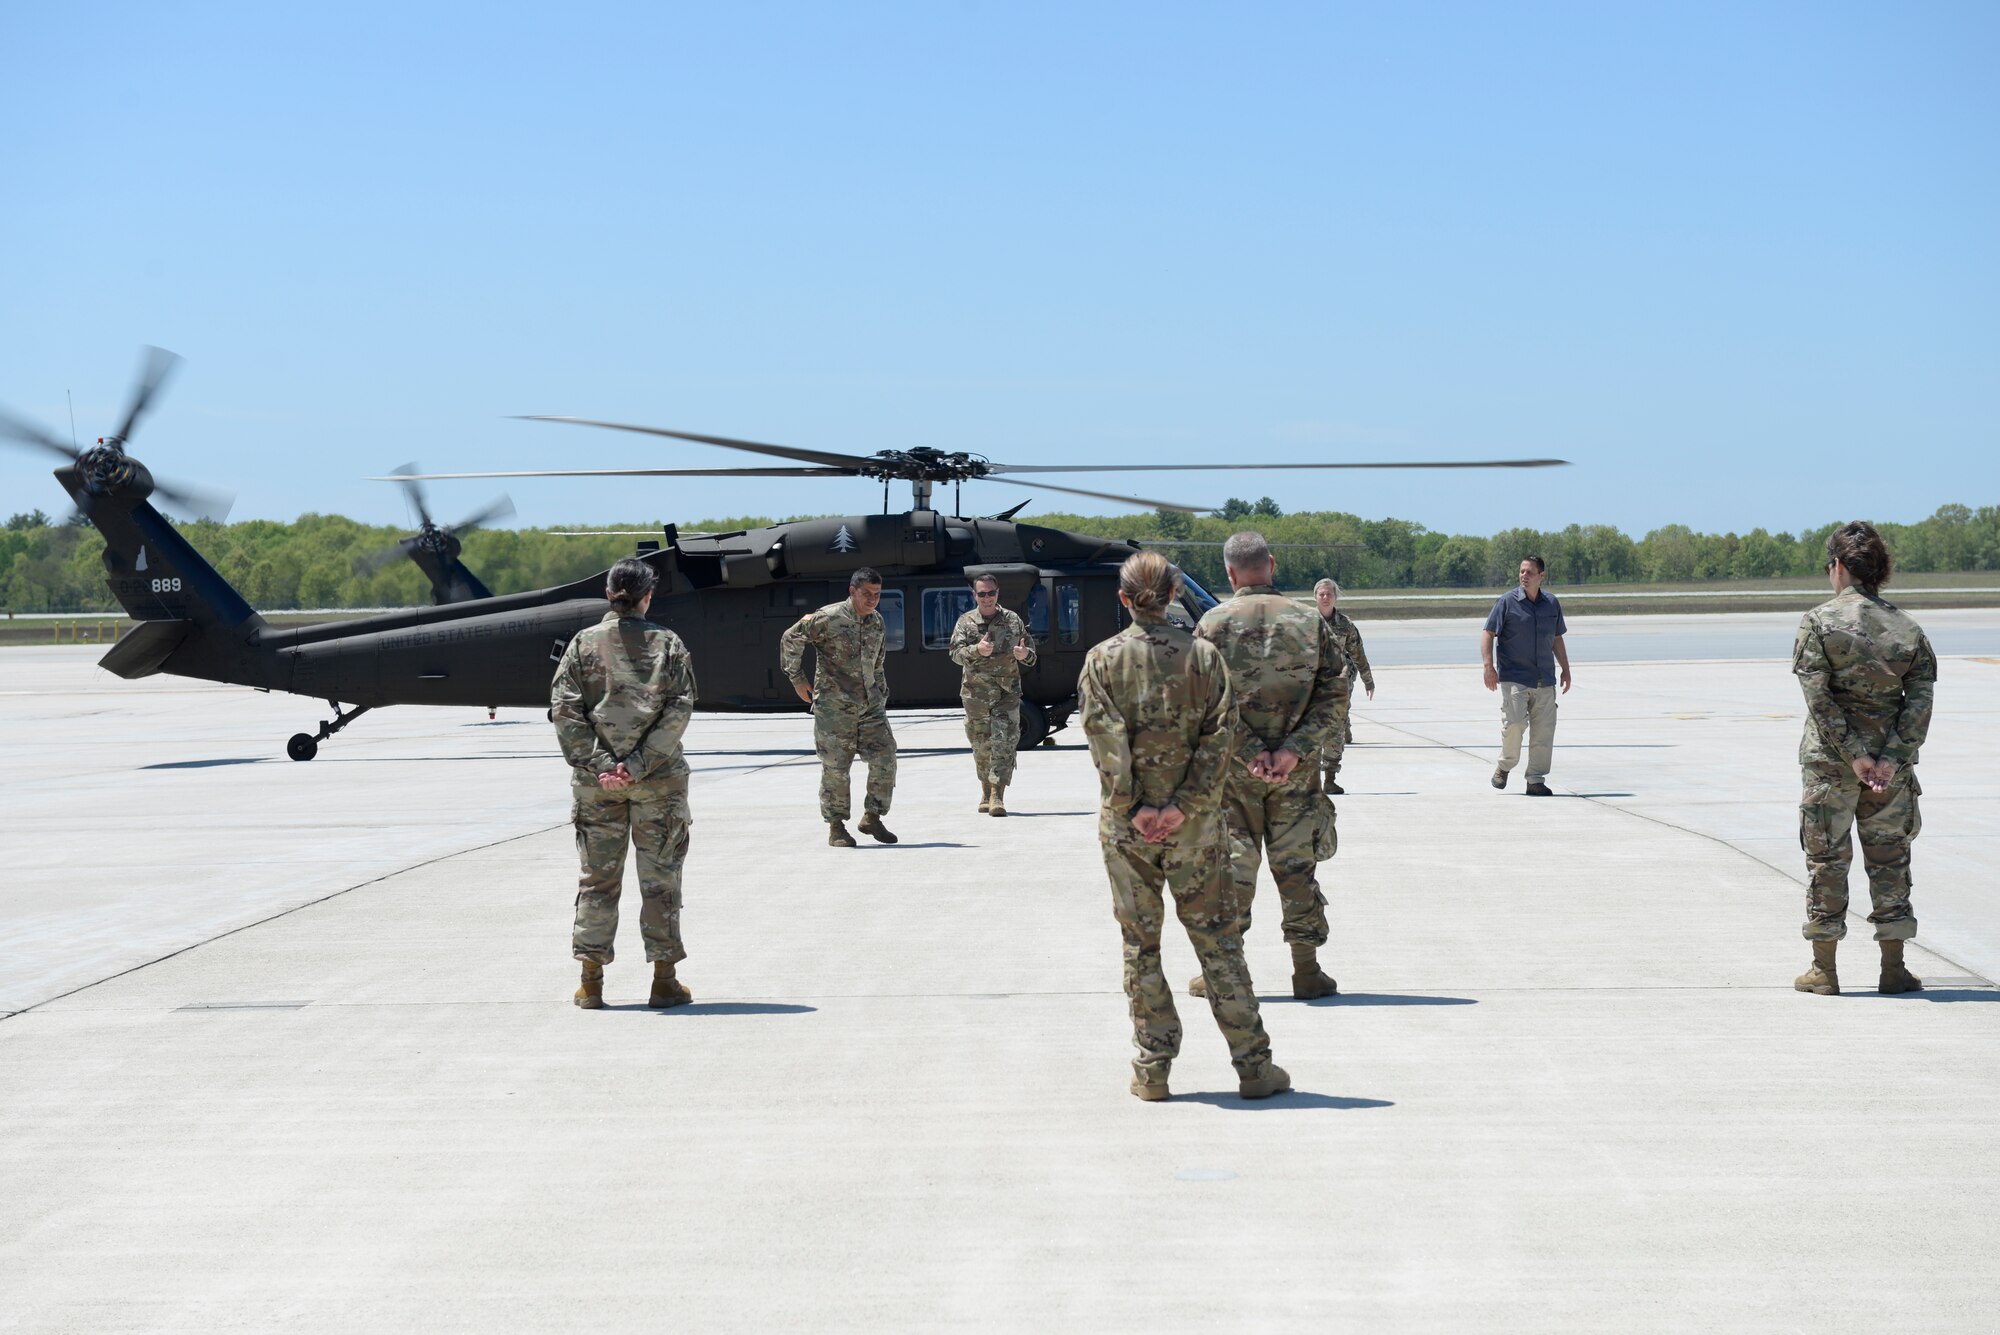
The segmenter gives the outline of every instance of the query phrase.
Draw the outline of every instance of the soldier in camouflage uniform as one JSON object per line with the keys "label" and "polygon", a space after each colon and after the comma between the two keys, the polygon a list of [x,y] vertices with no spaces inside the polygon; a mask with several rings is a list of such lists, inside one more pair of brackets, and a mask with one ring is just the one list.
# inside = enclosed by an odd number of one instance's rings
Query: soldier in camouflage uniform
{"label": "soldier in camouflage uniform", "polygon": [[[1316,864],[1333,856],[1337,846],[1334,806],[1322,791],[1315,759],[1328,736],[1336,735],[1348,696],[1347,663],[1326,623],[1315,612],[1276,592],[1275,563],[1265,539],[1254,531],[1234,534],[1224,545],[1225,570],[1235,594],[1204,614],[1195,635],[1217,646],[1229,668],[1239,727],[1224,800],[1232,872],[1242,913],[1238,933],[1247,936],[1260,863],[1267,854],[1283,908],[1283,933],[1293,956],[1293,995],[1300,1000],[1335,995],[1338,984],[1321,969],[1315,954],[1329,936],[1324,897],[1316,879]],[[1196,996],[1205,980],[1197,978],[1189,985]]]}
{"label": "soldier in camouflage uniform", "polygon": [[1158,553],[1144,552],[1127,559],[1120,573],[1120,596],[1134,623],[1089,651],[1079,681],[1081,723],[1101,779],[1100,837],[1123,941],[1123,979],[1134,1027],[1133,1095],[1148,1101],[1167,1099],[1169,1067],[1181,1048],[1182,1027],[1162,969],[1160,947],[1166,890],[1202,964],[1211,1012],[1228,1043],[1243,1098],[1265,1098],[1290,1088],[1289,1076],[1274,1064],[1236,926],[1241,916],[1228,866],[1219,810],[1232,747],[1232,700],[1228,671],[1214,648],[1164,619],[1178,582],[1171,565]]}
{"label": "soldier in camouflage uniform", "polygon": [[961,697],[965,712],[965,727],[983,790],[978,811],[997,817],[1005,817],[1004,791],[1012,776],[1020,735],[1021,669],[1036,663],[1036,646],[1021,616],[1001,605],[998,581],[985,575],[972,583],[976,605],[956,622],[949,644],[949,657],[963,669]]}
{"label": "soldier in camouflage uniform", "polygon": [[[877,609],[883,588],[880,574],[865,566],[851,575],[848,598],[807,614],[781,637],[781,667],[799,695],[812,706],[816,750],[821,761],[820,811],[829,828],[829,846],[854,848],[856,842],[843,824],[851,812],[850,769],[857,756],[868,766],[863,816],[857,829],[888,845],[898,841],[881,820],[891,806],[898,756],[886,712],[888,697],[885,655],[886,625]],[[811,684],[803,674],[803,654],[809,645],[816,653],[816,670]]]}
{"label": "soldier in camouflage uniform", "polygon": [[682,869],[689,842],[689,769],[680,747],[697,691],[690,656],[677,635],[646,620],[655,576],[646,563],[627,557],[609,571],[606,595],[613,606],[599,624],[575,635],[566,647],[552,683],[550,716],[572,773],[572,810],[581,869],[573,933],[573,955],[582,962],[582,982],[573,1000],[581,1008],[601,1008],[604,966],[612,962],[627,841],[635,847],[642,900],[640,924],[647,957],[655,966],[649,1005],[663,1009],[687,1003],[692,995],[675,977],[676,964],[686,956],[680,933]]}
{"label": "soldier in camouflage uniform", "polygon": [[1878,990],[1884,994],[1921,990],[1921,982],[1904,966],[1904,942],[1917,934],[1910,902],[1910,845],[1921,829],[1915,764],[1930,723],[1937,670],[1934,652],[1915,620],[1879,596],[1891,570],[1890,554],[1874,527],[1858,520],[1835,531],[1827,540],[1828,576],[1836,596],[1804,615],[1795,642],[1793,667],[1804,692],[1808,712],[1800,748],[1803,784],[1800,837],[1810,875],[1804,937],[1812,943],[1815,965],[1794,983],[1799,991],[1837,995],[1836,944],[1845,936],[1852,829],[1858,832],[1872,899],[1871,921],[1882,956]]}
{"label": "soldier in camouflage uniform", "polygon": [[[1364,684],[1368,698],[1372,700],[1375,685],[1359,629],[1351,619],[1336,608],[1341,587],[1333,579],[1323,578],[1315,584],[1314,593],[1319,612],[1348,661],[1349,701],[1353,682],[1358,678]],[[1345,745],[1353,741],[1350,707],[1343,704],[1339,730],[1329,732],[1322,753],[1324,791],[1330,795],[1343,795],[1344,790],[1337,780]]]}

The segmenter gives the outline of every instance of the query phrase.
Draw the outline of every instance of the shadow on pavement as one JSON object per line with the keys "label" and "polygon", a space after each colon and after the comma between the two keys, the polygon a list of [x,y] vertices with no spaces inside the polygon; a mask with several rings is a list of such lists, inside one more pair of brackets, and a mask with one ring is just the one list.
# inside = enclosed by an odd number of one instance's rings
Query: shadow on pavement
{"label": "shadow on pavement", "polygon": [[1476,999],[1438,995],[1417,995],[1350,993],[1302,1001],[1289,995],[1277,994],[1258,997],[1260,1005],[1277,1004],[1297,1004],[1318,1008],[1382,1006],[1456,1006],[1477,1004]]}
{"label": "shadow on pavement", "polygon": [[142,770],[178,770],[261,763],[272,757],[258,757],[226,758],[215,759],[159,763],[138,767]]}
{"label": "shadow on pavement", "polygon": [[1095,816],[1099,813],[1095,811],[1045,811],[1025,812],[1010,808],[1005,819],[1034,818],[1077,817]]}
{"label": "shadow on pavement", "polygon": [[1945,988],[1927,989],[1920,992],[1885,995],[1876,992],[1872,989],[1857,989],[1845,994],[1852,997],[1888,1001],[1921,1001],[1947,1003],[1968,1002],[2000,1002],[2000,990],[1961,988]]}
{"label": "shadow on pavement", "polygon": [[1579,799],[1624,798],[1637,796],[1632,792],[1580,792],[1556,795]]}
{"label": "shadow on pavement", "polygon": [[[784,1015],[816,1012],[816,1007],[801,1004],[740,1002],[696,1002],[676,1007],[659,1009],[658,1013],[664,1016],[713,1016]],[[656,1009],[639,1003],[606,1004],[602,1009],[614,1011],[651,1011]]]}
{"label": "shadow on pavement", "polygon": [[[688,757],[707,756],[791,756],[806,757],[818,755],[814,747],[752,749],[746,748],[700,749],[686,749],[683,754]],[[921,748],[915,747],[899,747],[897,752],[900,757],[914,756],[971,755],[970,746]]]}
{"label": "shadow on pavement", "polygon": [[886,845],[871,843],[859,844],[857,851],[881,851],[892,848],[901,849],[964,848],[972,846],[963,843],[940,841],[914,843],[902,842],[895,845]]}
{"label": "shadow on pavement", "polygon": [[1203,1092],[1173,1095],[1170,1101],[1207,1104],[1229,1110],[1250,1112],[1311,1109],[1354,1110],[1395,1106],[1392,1101],[1354,1097],[1323,1095],[1297,1089],[1265,1099],[1248,1101],[1235,1094],[1215,1092]]}

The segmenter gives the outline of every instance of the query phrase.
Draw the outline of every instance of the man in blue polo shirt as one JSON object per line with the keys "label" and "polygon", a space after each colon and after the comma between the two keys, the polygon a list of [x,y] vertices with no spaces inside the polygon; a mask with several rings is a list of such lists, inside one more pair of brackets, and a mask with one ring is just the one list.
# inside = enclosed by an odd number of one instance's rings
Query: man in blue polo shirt
{"label": "man in blue polo shirt", "polygon": [[1519,762],[1523,731],[1530,733],[1526,791],[1529,796],[1552,796],[1545,780],[1550,768],[1557,709],[1557,685],[1566,694],[1572,686],[1571,670],[1563,637],[1567,627],[1557,598],[1541,590],[1546,566],[1540,555],[1528,555],[1519,564],[1519,586],[1496,600],[1484,626],[1481,639],[1484,686],[1501,694],[1503,726],[1500,760],[1490,782],[1497,789],[1505,788],[1511,769]]}

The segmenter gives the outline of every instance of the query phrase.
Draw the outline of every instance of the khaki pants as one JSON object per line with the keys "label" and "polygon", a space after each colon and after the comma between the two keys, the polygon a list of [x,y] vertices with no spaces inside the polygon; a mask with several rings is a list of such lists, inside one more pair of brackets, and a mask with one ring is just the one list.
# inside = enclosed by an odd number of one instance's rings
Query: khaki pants
{"label": "khaki pants", "polygon": [[1544,781],[1551,768],[1553,737],[1558,712],[1556,686],[1530,687],[1504,681],[1499,684],[1503,726],[1499,770],[1511,772],[1520,761],[1522,735],[1528,732],[1529,748],[1526,782],[1531,784]]}

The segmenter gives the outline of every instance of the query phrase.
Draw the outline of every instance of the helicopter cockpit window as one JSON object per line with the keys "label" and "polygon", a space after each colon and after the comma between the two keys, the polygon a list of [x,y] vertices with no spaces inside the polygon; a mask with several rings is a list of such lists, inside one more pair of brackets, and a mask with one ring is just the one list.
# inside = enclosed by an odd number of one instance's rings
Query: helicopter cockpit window
{"label": "helicopter cockpit window", "polygon": [[964,586],[924,589],[922,596],[923,628],[923,647],[927,650],[943,650],[948,648],[952,633],[959,618],[966,612],[972,610],[975,600],[970,589]]}
{"label": "helicopter cockpit window", "polygon": [[1181,592],[1175,602],[1169,605],[1166,615],[1168,621],[1185,629],[1193,630],[1207,610],[1217,605],[1216,600],[1192,577],[1180,571]]}
{"label": "helicopter cockpit window", "polygon": [[1182,601],[1188,603],[1198,619],[1202,614],[1218,605],[1218,600],[1214,597],[1190,575],[1183,570],[1180,574],[1183,590]]}
{"label": "helicopter cockpit window", "polygon": [[1057,623],[1060,642],[1066,645],[1077,644],[1081,637],[1081,588],[1075,584],[1065,583],[1056,585],[1056,601]]}
{"label": "helicopter cockpit window", "polygon": [[906,642],[904,594],[901,590],[886,590],[882,592],[877,610],[885,622],[885,652],[897,652],[904,649]]}
{"label": "helicopter cockpit window", "polygon": [[1031,636],[1038,640],[1046,639],[1048,634],[1050,601],[1048,591],[1044,584],[1037,582],[1030,591],[1027,612],[1027,626]]}

